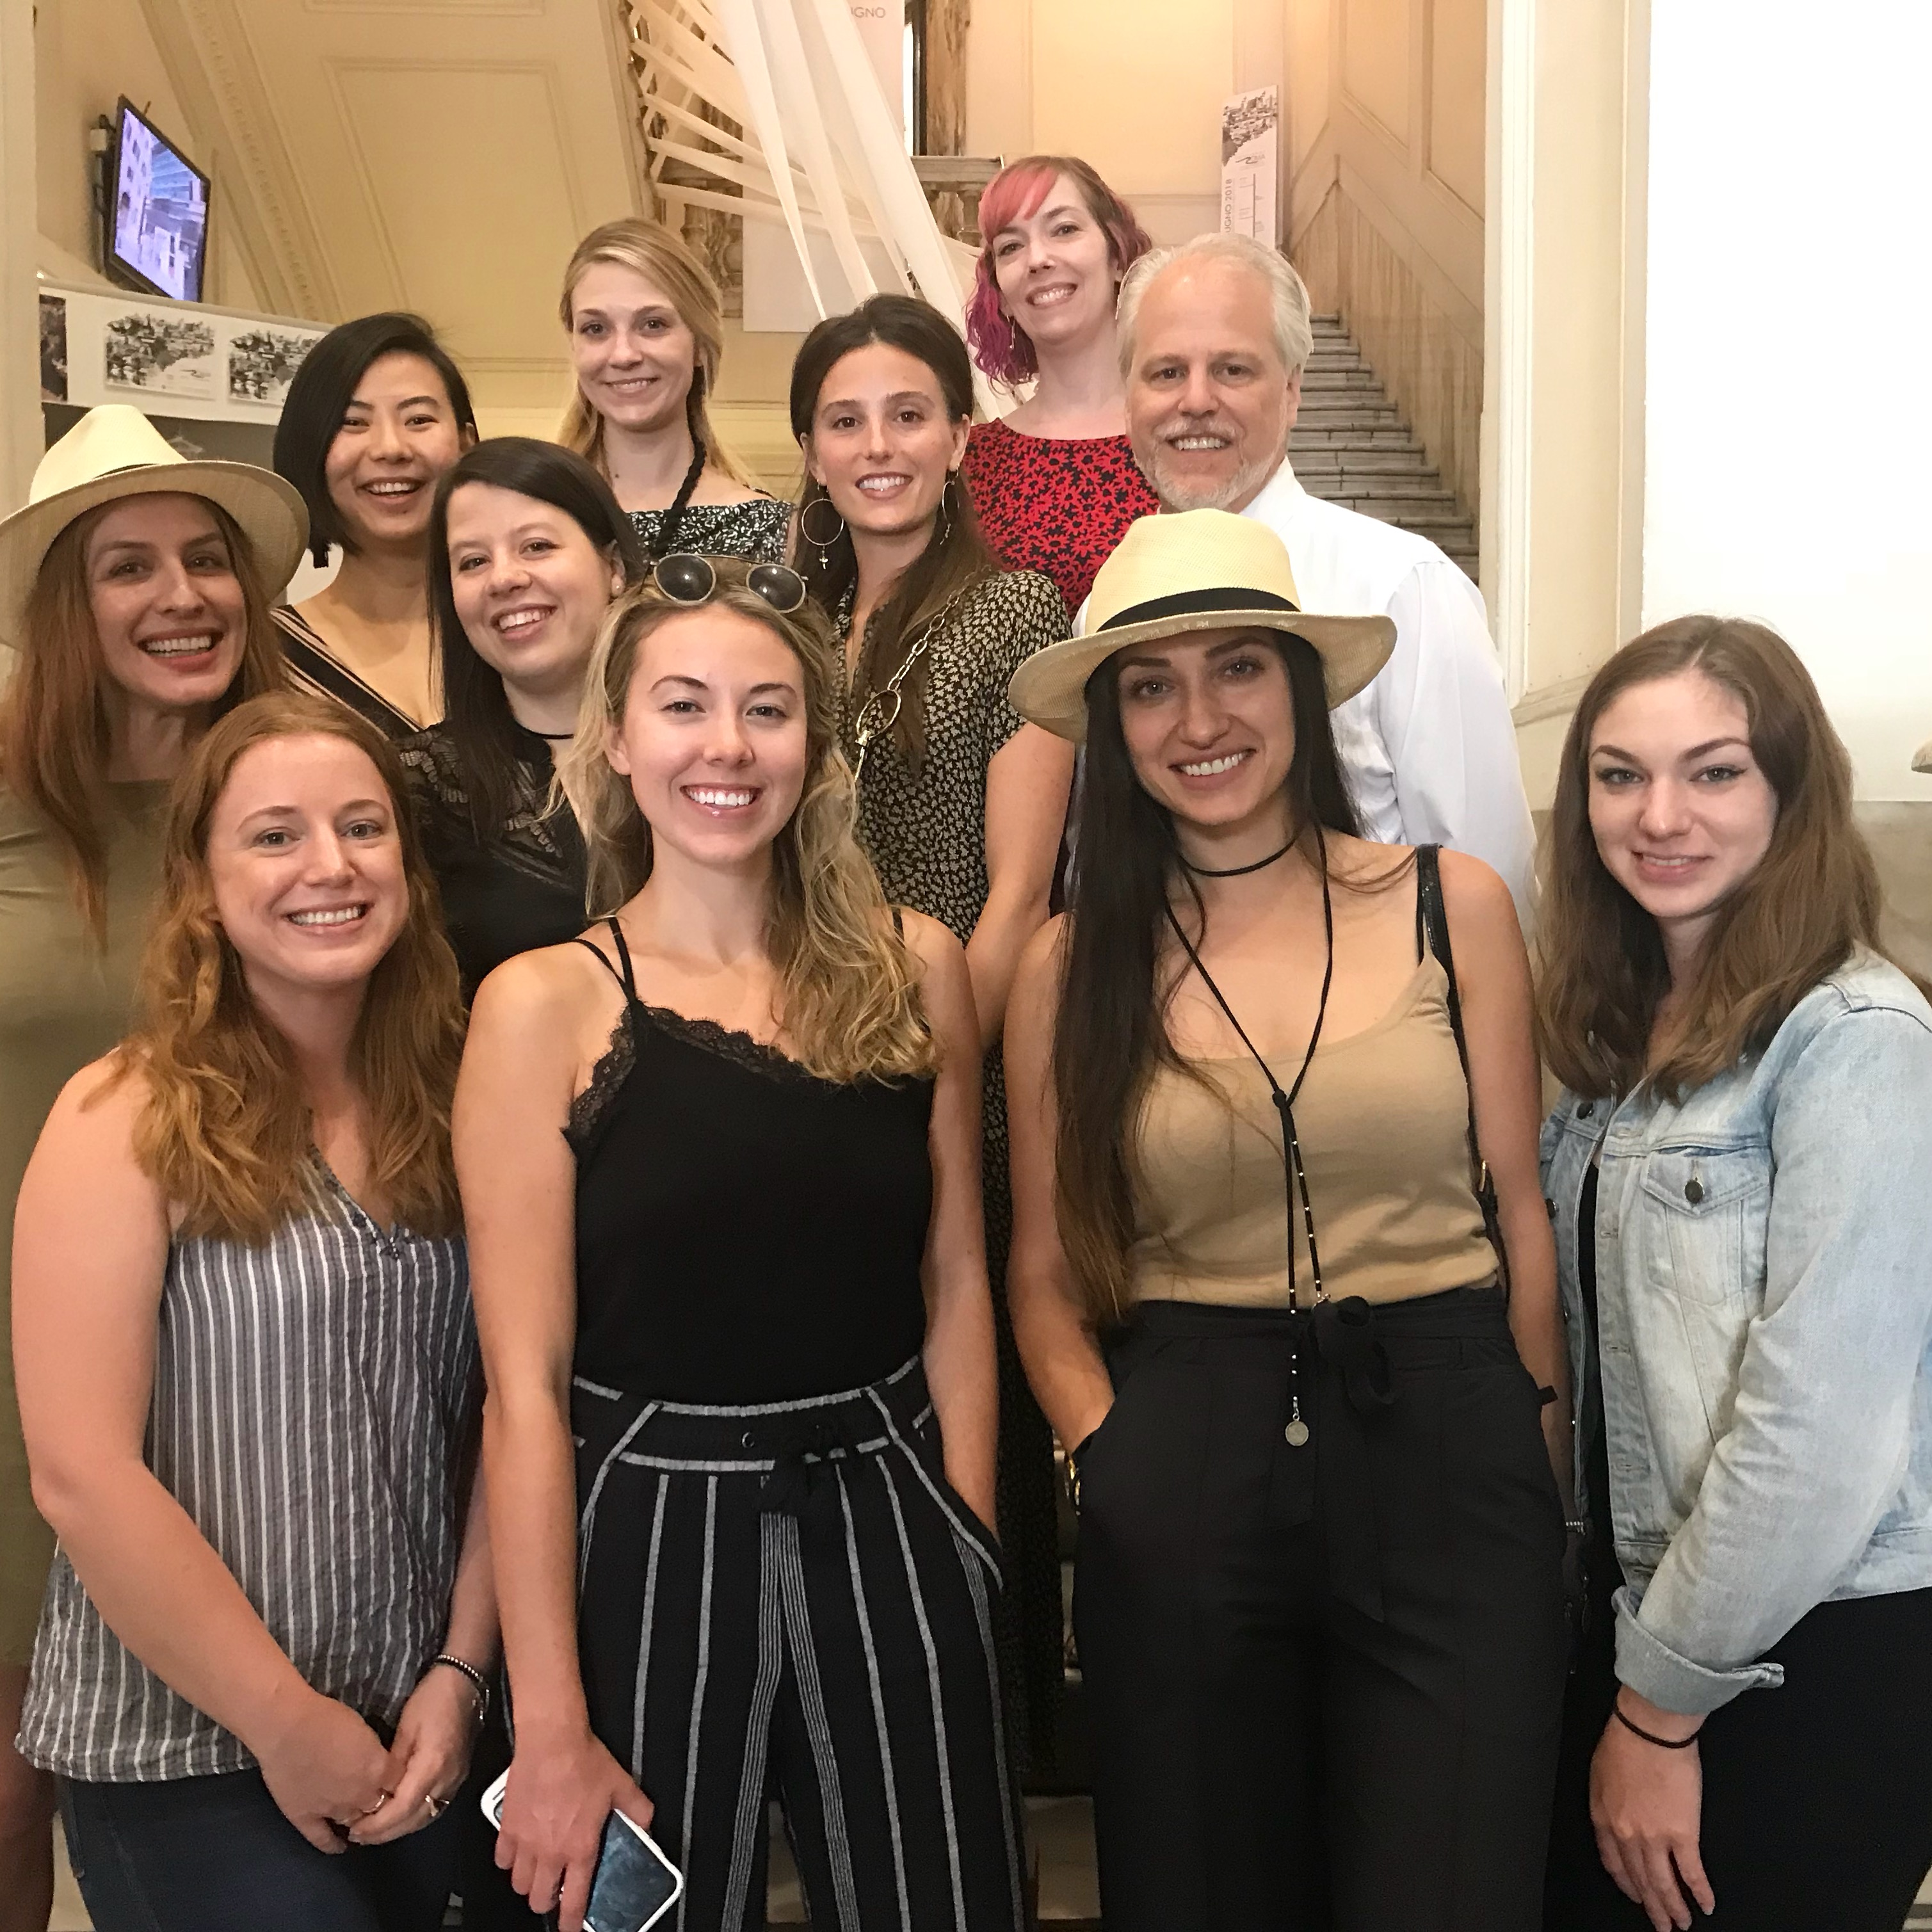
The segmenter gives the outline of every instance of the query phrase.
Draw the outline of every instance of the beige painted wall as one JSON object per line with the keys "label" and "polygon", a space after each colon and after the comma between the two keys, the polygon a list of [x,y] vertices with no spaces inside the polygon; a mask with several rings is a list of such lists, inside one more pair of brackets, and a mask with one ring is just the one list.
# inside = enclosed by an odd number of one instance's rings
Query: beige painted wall
{"label": "beige painted wall", "polygon": [[87,152],[87,132],[123,93],[182,146],[190,160],[213,173],[213,224],[206,299],[220,305],[249,309],[262,307],[234,240],[225,183],[210,163],[215,145],[209,130],[196,128],[173,89],[140,0],[43,0],[34,10],[36,88],[38,218],[40,232],[61,250],[92,268],[97,262],[89,194],[96,160]]}
{"label": "beige painted wall", "polygon": [[1162,0],[974,0],[968,43],[968,148],[972,154],[1014,158],[1033,152],[1082,154],[1130,200],[1157,241],[1179,241],[1217,225],[1220,176],[1219,118],[1222,101],[1240,85],[1261,84],[1237,70],[1256,0],[1191,0],[1182,16]]}
{"label": "beige painted wall", "polygon": [[1478,342],[1484,302],[1486,0],[1284,0],[1289,59],[1290,152],[1293,158],[1290,235],[1299,235],[1339,182],[1412,264],[1442,308]]}
{"label": "beige painted wall", "polygon": [[1486,13],[1484,0],[1285,0],[1288,58],[1289,242],[1318,308],[1341,314],[1460,503],[1473,513],[1480,495],[1485,256]]}

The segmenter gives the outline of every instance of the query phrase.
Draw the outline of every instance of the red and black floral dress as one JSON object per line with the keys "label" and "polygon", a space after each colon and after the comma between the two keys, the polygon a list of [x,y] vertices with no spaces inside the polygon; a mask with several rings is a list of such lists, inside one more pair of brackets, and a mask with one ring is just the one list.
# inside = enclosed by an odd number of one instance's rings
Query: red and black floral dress
{"label": "red and black floral dress", "polygon": [[1008,569],[1036,571],[1053,580],[1072,613],[1088,596],[1094,577],[1131,522],[1159,509],[1158,500],[1136,464],[1126,436],[1060,440],[1025,435],[996,421],[974,426],[962,470],[988,545]]}

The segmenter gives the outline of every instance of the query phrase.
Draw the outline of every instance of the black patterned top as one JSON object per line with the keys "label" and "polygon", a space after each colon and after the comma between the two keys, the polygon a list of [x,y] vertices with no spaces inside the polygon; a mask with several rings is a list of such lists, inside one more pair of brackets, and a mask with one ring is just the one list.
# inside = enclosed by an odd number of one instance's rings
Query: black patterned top
{"label": "black patterned top", "polygon": [[[785,562],[793,504],[763,496],[730,504],[692,504],[685,508],[674,537],[680,552],[742,558],[751,562]],[[628,514],[647,556],[656,559],[668,511],[634,511]]]}
{"label": "black patterned top", "polygon": [[[925,759],[916,776],[896,740],[882,735],[870,744],[860,784],[860,831],[890,902],[918,910],[946,925],[964,944],[971,935],[989,893],[985,828],[988,770],[992,758],[1024,722],[1010,704],[1006,686],[1020,662],[1070,633],[1066,607],[1051,580],[1036,572],[995,572],[965,592],[930,637],[925,692]],[[857,765],[855,694],[847,692],[841,721],[841,740],[848,760]],[[850,637],[850,601],[833,615],[842,640]],[[896,662],[878,668],[880,684],[898,668]]]}
{"label": "black patterned top", "polygon": [[463,770],[448,727],[440,724],[414,736],[400,747],[428,862],[436,880],[446,926],[460,970],[466,1001],[494,967],[516,954],[573,939],[586,926],[586,854],[580,830],[568,806],[548,808],[553,766],[550,742],[536,733],[516,730],[516,784],[506,821],[478,839]]}

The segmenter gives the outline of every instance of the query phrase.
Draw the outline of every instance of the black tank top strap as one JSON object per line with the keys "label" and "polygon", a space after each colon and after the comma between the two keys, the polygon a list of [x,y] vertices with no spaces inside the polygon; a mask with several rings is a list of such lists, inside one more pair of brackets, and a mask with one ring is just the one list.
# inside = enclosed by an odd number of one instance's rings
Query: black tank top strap
{"label": "black tank top strap", "polygon": [[571,942],[581,946],[594,956],[619,983],[626,996],[628,1006],[636,1006],[638,1000],[632,962],[618,920],[614,916],[606,921],[614,943],[619,960],[615,965],[602,949],[590,939],[579,935]]}

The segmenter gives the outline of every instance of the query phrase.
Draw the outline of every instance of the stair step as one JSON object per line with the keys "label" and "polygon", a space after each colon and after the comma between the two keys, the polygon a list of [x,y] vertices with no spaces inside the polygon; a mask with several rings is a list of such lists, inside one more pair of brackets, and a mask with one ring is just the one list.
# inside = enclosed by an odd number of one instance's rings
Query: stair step
{"label": "stair step", "polygon": [[1356,473],[1352,495],[1366,498],[1388,500],[1430,507],[1455,508],[1454,495],[1442,488],[1438,473],[1432,470],[1400,476]]}
{"label": "stair step", "polygon": [[1296,424],[1290,438],[1291,453],[1333,449],[1366,451],[1420,452],[1411,433],[1399,424],[1392,428],[1383,424],[1366,430],[1334,429],[1324,426],[1310,426],[1304,416]]}
{"label": "stair step", "polygon": [[1304,398],[1316,394],[1356,394],[1371,391],[1378,400],[1384,394],[1380,380],[1371,369],[1332,369],[1311,364],[1303,370],[1302,391]]}
{"label": "stair step", "polygon": [[1478,578],[1479,548],[1473,519],[1460,509],[1434,467],[1337,316],[1311,317],[1313,349],[1302,376],[1303,400],[1288,446],[1296,472],[1312,494],[1430,538],[1474,581]]}
{"label": "stair step", "polygon": [[1304,395],[1298,419],[1313,428],[1392,427],[1402,423],[1396,407],[1378,392],[1327,392]]}
{"label": "stair step", "polygon": [[1397,500],[1354,497],[1332,499],[1378,520],[1432,535],[1442,529],[1469,530],[1469,519],[1449,500],[1439,505],[1431,502],[1408,502]]}
{"label": "stair step", "polygon": [[1298,472],[1304,470],[1331,474],[1336,472],[1410,478],[1424,488],[1440,488],[1438,473],[1428,464],[1426,453],[1419,448],[1398,449],[1360,448],[1343,445],[1310,449],[1297,454],[1295,466]]}

